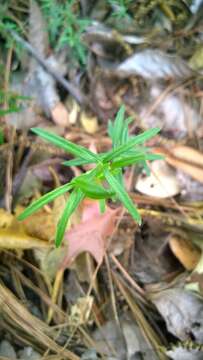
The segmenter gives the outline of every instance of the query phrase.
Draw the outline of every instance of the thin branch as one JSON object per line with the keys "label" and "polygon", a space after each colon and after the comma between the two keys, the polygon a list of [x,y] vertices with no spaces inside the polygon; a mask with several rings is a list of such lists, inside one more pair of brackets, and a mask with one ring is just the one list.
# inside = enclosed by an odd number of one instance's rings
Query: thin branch
{"label": "thin branch", "polygon": [[33,48],[29,42],[25,40],[14,31],[9,29],[8,31],[9,31],[13,38],[25,48],[47,72],[51,74],[57,82],[61,84],[76,100],[78,103],[83,105],[87,104],[87,100],[80,91],[79,89],[72,84],[62,76],[53,69],[42,56],[38,54],[36,49]]}

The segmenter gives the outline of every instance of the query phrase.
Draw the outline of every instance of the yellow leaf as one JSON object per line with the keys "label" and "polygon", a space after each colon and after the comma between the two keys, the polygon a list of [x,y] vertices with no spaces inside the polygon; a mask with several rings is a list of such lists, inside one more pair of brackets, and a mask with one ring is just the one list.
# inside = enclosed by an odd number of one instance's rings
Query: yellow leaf
{"label": "yellow leaf", "polygon": [[91,116],[87,114],[88,113],[83,111],[80,116],[80,121],[85,131],[89,134],[94,134],[98,129],[98,122],[96,117],[95,116]]}

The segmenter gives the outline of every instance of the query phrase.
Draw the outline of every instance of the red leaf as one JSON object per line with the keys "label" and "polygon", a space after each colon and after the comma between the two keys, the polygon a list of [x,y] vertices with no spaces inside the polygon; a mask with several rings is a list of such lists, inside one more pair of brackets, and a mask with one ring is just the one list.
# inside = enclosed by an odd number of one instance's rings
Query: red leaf
{"label": "red leaf", "polygon": [[68,243],[68,253],[65,257],[62,264],[63,269],[71,265],[70,264],[80,253],[85,252],[89,252],[99,264],[102,262],[105,250],[107,246],[107,239],[113,232],[115,224],[119,209],[114,210],[107,208],[104,214],[100,214],[98,204],[97,202],[93,202],[86,206],[83,211],[82,222],[67,232],[66,231],[65,238]]}

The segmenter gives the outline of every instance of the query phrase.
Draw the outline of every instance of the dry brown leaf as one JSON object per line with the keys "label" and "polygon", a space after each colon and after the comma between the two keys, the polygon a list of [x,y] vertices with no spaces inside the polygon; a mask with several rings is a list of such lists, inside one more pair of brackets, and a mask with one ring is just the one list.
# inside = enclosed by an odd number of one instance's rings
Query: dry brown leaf
{"label": "dry brown leaf", "polygon": [[32,236],[26,232],[26,229],[23,223],[18,222],[14,216],[1,209],[0,216],[0,248],[9,249],[21,249],[42,248],[46,248],[49,246],[48,242],[42,240],[35,236]]}
{"label": "dry brown leaf", "polygon": [[63,104],[64,103],[58,102],[55,106],[51,111],[52,120],[58,125],[59,125],[63,127],[67,127],[69,124],[69,116],[68,112],[66,108]]}
{"label": "dry brown leaf", "polygon": [[185,161],[191,162],[198,165],[203,167],[203,154],[199,151],[198,151],[193,148],[186,146],[175,146],[173,150],[173,156],[180,159],[180,160]]}
{"label": "dry brown leaf", "polygon": [[190,147],[184,146],[175,146],[169,151],[165,149],[159,149],[158,152],[163,154],[166,156],[166,160],[170,165],[183,171],[199,182],[203,183],[203,154],[200,152]]}
{"label": "dry brown leaf", "polygon": [[181,237],[176,235],[172,235],[169,240],[169,244],[171,249],[173,253],[184,267],[188,270],[190,271],[194,269],[199,261],[201,256],[201,250],[199,249],[193,244],[187,240]]}
{"label": "dry brown leaf", "polygon": [[7,230],[0,229],[0,248],[9,249],[22,249],[41,248],[45,248],[49,247],[49,244],[45,241],[32,237],[27,234],[22,232],[18,232],[15,230],[11,230],[5,229]]}

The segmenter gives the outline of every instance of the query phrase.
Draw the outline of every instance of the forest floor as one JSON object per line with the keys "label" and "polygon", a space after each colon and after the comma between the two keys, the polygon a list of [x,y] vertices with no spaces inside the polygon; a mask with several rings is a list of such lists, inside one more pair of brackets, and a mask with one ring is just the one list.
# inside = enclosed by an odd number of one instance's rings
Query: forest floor
{"label": "forest floor", "polygon": [[[0,274],[0,359],[49,360],[99,360],[160,360],[203,360],[203,121],[203,1],[138,1],[124,0],[94,1],[8,0],[1,3],[0,26],[0,244],[1,251]],[[32,202],[49,192],[92,169],[92,164],[72,162],[68,166],[63,163],[73,158],[71,154],[35,135],[31,129],[38,127],[88,149],[95,154],[108,152],[113,144],[109,132],[109,119],[114,125],[119,109],[129,119],[129,132],[131,137],[158,126],[161,131],[145,143],[152,153],[164,155],[162,159],[123,167],[124,186],[142,219],[140,226],[118,200],[114,203],[107,202],[105,213],[100,212],[98,201],[86,197],[75,210],[66,227],[64,239],[60,247],[55,247],[54,241],[58,222],[71,195],[65,192],[22,221],[17,218]],[[90,180],[89,189],[94,190]]]}

